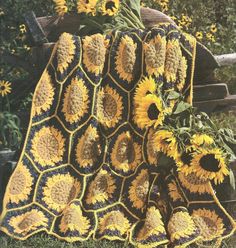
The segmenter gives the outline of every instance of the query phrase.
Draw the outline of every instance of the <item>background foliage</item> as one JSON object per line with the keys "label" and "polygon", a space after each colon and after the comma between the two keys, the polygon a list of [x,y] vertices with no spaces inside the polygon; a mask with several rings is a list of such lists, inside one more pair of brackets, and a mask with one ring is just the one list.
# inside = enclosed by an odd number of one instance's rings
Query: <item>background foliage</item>
{"label": "background foliage", "polygon": [[[0,79],[12,82],[12,92],[9,96],[11,104],[11,109],[21,117],[24,113],[29,112],[34,87],[39,78],[39,72],[31,60],[31,49],[32,43],[28,32],[24,23],[24,16],[28,11],[33,10],[37,16],[42,16],[55,14],[53,0],[5,0],[0,2]],[[157,9],[162,11],[174,19],[181,29],[194,35],[215,54],[221,54],[225,53],[236,52],[236,0],[143,0],[142,5]],[[221,81],[229,84],[231,92],[236,92],[236,66],[233,66],[217,70],[216,75]],[[69,10],[77,0],[67,0]]]}

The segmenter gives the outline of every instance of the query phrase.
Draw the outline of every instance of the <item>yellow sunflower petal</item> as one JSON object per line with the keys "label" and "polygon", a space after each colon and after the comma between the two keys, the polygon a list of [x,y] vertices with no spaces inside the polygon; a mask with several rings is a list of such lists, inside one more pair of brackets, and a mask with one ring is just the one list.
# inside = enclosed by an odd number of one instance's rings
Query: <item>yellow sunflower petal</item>
{"label": "yellow sunflower petal", "polygon": [[118,0],[102,0],[101,8],[100,8],[102,15],[105,15],[112,16],[116,15],[119,9],[120,1]]}
{"label": "yellow sunflower petal", "polygon": [[10,82],[1,80],[0,83],[0,95],[3,97],[9,94],[10,92],[11,94],[11,84]]}
{"label": "yellow sunflower petal", "polygon": [[191,163],[196,174],[200,178],[213,180],[217,184],[223,182],[225,176],[229,175],[229,171],[224,158],[223,155],[222,151],[216,148],[214,149],[206,149],[208,150],[201,149],[199,154],[196,154],[193,159]]}
{"label": "yellow sunflower petal", "polygon": [[155,82],[154,78],[150,77],[146,77],[142,79],[138,84],[135,91],[134,100],[135,105],[138,106],[141,101],[142,101],[143,97],[144,97],[148,94],[154,94],[157,88],[156,82]]}
{"label": "yellow sunflower petal", "polygon": [[166,114],[164,108],[162,100],[157,96],[152,94],[148,94],[150,95],[145,96],[140,103],[135,113],[134,120],[141,129],[142,129],[153,126],[155,128],[163,123]]}
{"label": "yellow sunflower petal", "polygon": [[96,7],[98,0],[77,0],[77,12],[80,13],[91,14],[93,16],[97,15],[96,14]]}

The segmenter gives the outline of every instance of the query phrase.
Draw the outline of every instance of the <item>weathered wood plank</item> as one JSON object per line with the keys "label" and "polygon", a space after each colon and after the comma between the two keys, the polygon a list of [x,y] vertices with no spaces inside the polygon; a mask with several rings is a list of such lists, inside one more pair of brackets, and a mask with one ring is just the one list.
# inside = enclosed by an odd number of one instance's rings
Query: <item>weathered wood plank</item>
{"label": "weathered wood plank", "polygon": [[215,55],[215,58],[219,65],[222,66],[226,66],[234,64],[236,64],[236,53],[231,53],[231,54]]}
{"label": "weathered wood plank", "polygon": [[236,105],[236,95],[230,95],[223,99],[218,99],[206,101],[197,101],[196,103],[195,99],[193,105],[199,109],[201,111],[203,111],[207,113],[213,112],[217,108],[222,107],[220,108],[224,107]]}
{"label": "weathered wood plank", "polygon": [[201,85],[195,85],[193,91],[193,99],[198,102],[199,101],[209,100],[222,99],[229,95],[227,84],[221,83],[217,84],[213,84]]}
{"label": "weathered wood plank", "polygon": [[36,17],[33,11],[29,11],[31,12],[27,12],[24,16],[26,23],[30,31],[30,33],[34,42],[36,45],[40,45],[44,43],[48,42],[47,38],[42,27],[41,26],[38,22]]}

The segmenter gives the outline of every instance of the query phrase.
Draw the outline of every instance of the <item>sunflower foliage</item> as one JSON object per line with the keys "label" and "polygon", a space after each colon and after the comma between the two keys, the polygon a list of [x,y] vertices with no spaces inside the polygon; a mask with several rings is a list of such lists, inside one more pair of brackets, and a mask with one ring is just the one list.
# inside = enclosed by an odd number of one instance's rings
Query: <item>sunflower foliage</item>
{"label": "sunflower foliage", "polygon": [[[173,167],[169,165],[177,165],[178,170],[180,170],[188,174],[192,172],[199,173],[198,175],[203,178],[205,172],[206,177],[210,178],[217,184],[223,182],[225,176],[229,176],[231,186],[235,189],[235,182],[232,170],[227,166],[236,159],[236,142],[234,134],[232,130],[227,128],[218,128],[217,126],[206,113],[200,112],[195,108],[184,100],[184,96],[178,92],[173,91],[165,93],[161,96],[164,102],[174,101],[174,106],[171,111],[166,115],[162,125],[155,128],[154,143],[156,146],[156,150],[159,154],[159,163],[165,169],[169,170]],[[197,165],[203,160],[207,167],[201,173]],[[211,172],[207,172],[209,167]],[[198,161],[195,157],[199,158]]]}
{"label": "sunflower foliage", "polygon": [[140,9],[140,1],[135,1],[127,0],[123,1],[115,0],[103,0],[87,1],[83,0],[73,1],[57,0],[53,0],[56,11],[58,15],[62,16],[69,12],[79,14],[80,18],[81,27],[77,34],[82,35],[86,35],[99,32],[103,33],[107,33],[114,29],[123,31],[131,29],[143,29],[145,28],[141,20]]}

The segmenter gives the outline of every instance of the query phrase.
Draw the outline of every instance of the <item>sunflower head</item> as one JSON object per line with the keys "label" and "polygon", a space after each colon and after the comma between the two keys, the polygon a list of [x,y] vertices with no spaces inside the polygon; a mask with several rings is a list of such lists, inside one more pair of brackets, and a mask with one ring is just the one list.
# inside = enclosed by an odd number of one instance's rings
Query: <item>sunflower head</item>
{"label": "sunflower head", "polygon": [[162,152],[168,156],[175,159],[179,156],[178,145],[177,139],[176,138],[173,132],[168,130],[158,130],[154,135],[154,150],[156,150],[156,152]]}
{"label": "sunflower head", "polygon": [[82,13],[89,14],[93,16],[97,15],[96,14],[96,7],[98,0],[78,0],[77,3],[77,11],[79,14]]}
{"label": "sunflower head", "polygon": [[223,153],[220,149],[215,148],[213,149],[201,149],[199,153],[200,154],[195,155],[191,163],[191,165],[196,173],[197,176],[201,178],[206,179],[214,180],[215,184],[223,182],[225,176],[229,175],[229,171],[227,167],[225,159]]}
{"label": "sunflower head", "polygon": [[153,77],[149,76],[150,77],[145,77],[139,82],[137,87],[135,91],[134,99],[135,105],[137,105],[138,106],[141,99],[146,96],[146,95],[155,93],[156,89],[157,89],[157,85]]}
{"label": "sunflower head", "polygon": [[114,16],[115,15],[118,13],[120,3],[119,0],[103,0],[102,3],[100,10],[101,10],[102,15]]}
{"label": "sunflower head", "polygon": [[155,128],[163,123],[165,115],[165,112],[163,102],[161,98],[156,95],[152,94],[150,94],[144,97],[137,108],[134,119],[138,126],[143,129],[143,128],[148,127],[154,126],[154,128]]}
{"label": "sunflower head", "polygon": [[0,83],[0,95],[3,97],[9,94],[10,92],[11,94],[11,84],[10,82],[1,80]]}
{"label": "sunflower head", "polygon": [[65,15],[63,14],[67,13],[68,9],[66,5],[66,1],[64,0],[53,0],[53,1],[55,4],[55,9],[58,15]]}

